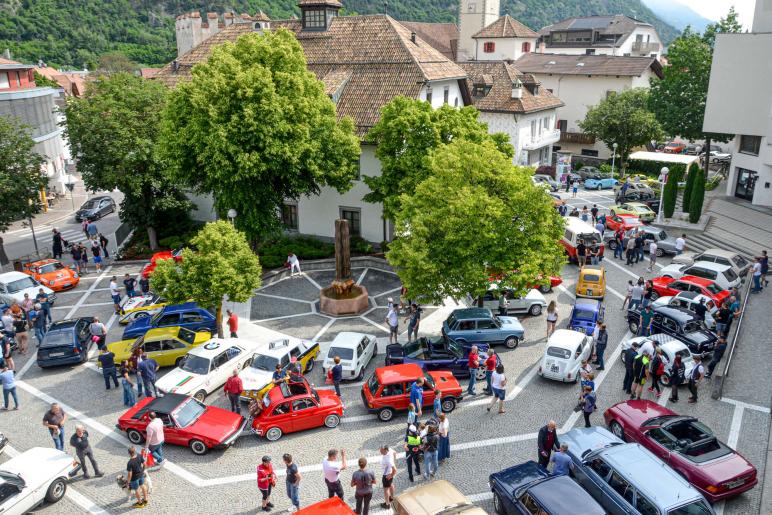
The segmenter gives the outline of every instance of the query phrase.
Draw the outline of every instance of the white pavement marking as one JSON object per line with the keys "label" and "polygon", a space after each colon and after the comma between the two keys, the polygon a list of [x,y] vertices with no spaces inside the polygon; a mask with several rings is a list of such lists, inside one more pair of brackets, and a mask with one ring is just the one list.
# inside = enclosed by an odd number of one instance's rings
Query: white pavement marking
{"label": "white pavement marking", "polygon": [[302,274],[302,278],[303,277],[306,279],[313,285],[318,289],[321,290],[323,289],[316,281],[309,276],[305,274]]}
{"label": "white pavement marking", "polygon": [[566,287],[561,284],[559,286],[558,284],[558,289],[569,296],[574,299],[576,299],[576,298],[575,294],[569,291]]}
{"label": "white pavement marking", "polygon": [[110,265],[97,277],[95,282],[91,286],[71,309],[63,319],[68,319],[72,317],[79,308],[84,305],[85,301],[88,297],[96,288],[99,283],[110,271],[112,269],[112,265]]}
{"label": "white pavement marking", "polygon": [[768,414],[770,413],[770,408],[753,404],[746,403],[742,401],[738,401],[730,398],[722,397],[720,400],[723,402],[729,403],[734,405],[743,407],[745,409],[749,409],[755,411],[757,411]]}
{"label": "white pavement marking", "polygon": [[625,299],[625,295],[622,294],[616,290],[607,285],[606,288],[607,292],[608,291],[617,297],[621,300],[623,300]]}
{"label": "white pavement marking", "polygon": [[389,294],[401,291],[401,287],[397,288],[395,288],[381,293],[373,296],[374,297],[380,297]]}
{"label": "white pavement marking", "polygon": [[303,303],[314,304],[315,301],[309,301],[297,299],[281,296],[262,293],[257,292],[254,296],[259,296],[277,299],[294,302]]}
{"label": "white pavement marking", "polygon": [[633,272],[613,262],[613,260],[609,259],[604,259],[604,263],[607,262],[611,265],[637,280],[638,278],[642,277],[642,275],[636,274]]}
{"label": "white pavement marking", "polygon": [[329,328],[331,326],[335,323],[335,319],[330,319],[319,331],[312,339],[314,341],[318,341],[318,340]]}
{"label": "white pavement marking", "polygon": [[[70,500],[74,502],[89,513],[101,515],[109,515],[109,512],[103,509],[82,494],[74,490],[74,489],[69,483],[65,494]],[[7,445],[4,449],[4,451],[9,457],[14,458],[21,454],[19,451],[10,445]]]}
{"label": "white pavement marking", "polygon": [[[505,401],[512,401],[519,395],[538,373],[538,367],[539,363],[538,362],[531,367],[531,368],[528,372],[515,386],[506,396]],[[464,403],[459,407],[464,408],[470,406],[477,406],[490,404],[491,398],[490,397]]]}
{"label": "white pavement marking", "polygon": [[[748,404],[740,401],[726,400],[726,401],[735,406],[732,418],[728,437],[726,443],[730,448],[735,449],[739,439],[744,412]],[[721,501],[713,506],[717,515],[723,515],[725,507],[725,501]],[[769,408],[765,411],[769,414]],[[756,406],[756,408],[762,408],[764,407]]]}
{"label": "white pavement marking", "polygon": [[363,272],[360,275],[356,282],[357,285],[361,285],[361,284],[364,279],[366,275],[369,270],[369,268],[365,268]]}
{"label": "white pavement marking", "polygon": [[296,317],[307,316],[311,314],[315,314],[320,316],[327,317],[323,314],[319,313],[306,312],[297,314],[274,317],[265,319],[253,320],[254,323],[287,319]]}
{"label": "white pavement marking", "polygon": [[366,322],[378,328],[384,332],[389,334],[389,329],[382,325],[375,322],[364,316],[359,317],[361,318]]}
{"label": "white pavement marking", "polygon": [[[101,303],[96,303],[82,304],[81,303],[79,307],[89,307],[104,306],[113,305],[113,303],[111,302],[99,302]],[[59,310],[70,309],[73,307],[71,306],[55,306],[51,309],[55,310]]]}

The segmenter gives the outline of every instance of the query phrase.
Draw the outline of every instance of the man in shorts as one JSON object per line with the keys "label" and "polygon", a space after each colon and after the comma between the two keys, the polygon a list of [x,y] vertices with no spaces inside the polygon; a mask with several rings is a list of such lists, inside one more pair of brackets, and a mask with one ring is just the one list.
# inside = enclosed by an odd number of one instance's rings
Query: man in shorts
{"label": "man in shorts", "polygon": [[389,308],[389,310],[387,314],[386,321],[389,327],[389,343],[398,343],[398,316],[396,308],[393,304]]}
{"label": "man in shorts", "polygon": [[137,454],[135,447],[129,447],[128,452],[130,458],[127,464],[127,480],[129,485],[129,489],[134,492],[137,500],[133,507],[138,508],[143,508],[147,506],[149,502],[149,492],[144,480],[144,462],[141,456]]}
{"label": "man in shorts", "polygon": [[384,502],[380,504],[383,509],[390,509],[395,491],[393,484],[394,477],[396,473],[396,452],[392,450],[386,445],[380,446],[381,464],[383,472],[382,477],[382,484],[384,492]]}

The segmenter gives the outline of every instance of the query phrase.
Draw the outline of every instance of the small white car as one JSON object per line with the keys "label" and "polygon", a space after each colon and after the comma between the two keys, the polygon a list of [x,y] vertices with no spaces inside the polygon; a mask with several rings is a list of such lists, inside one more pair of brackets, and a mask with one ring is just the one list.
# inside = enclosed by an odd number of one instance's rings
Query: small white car
{"label": "small white car", "polygon": [[74,471],[73,458],[64,452],[51,448],[35,447],[23,453],[0,465],[0,512],[4,515],[21,515],[28,512],[43,502],[55,503],[62,499],[66,493],[69,474]]}
{"label": "small white car", "polygon": [[675,279],[679,279],[684,276],[694,276],[699,277],[713,281],[722,289],[728,290],[741,284],[741,279],[733,270],[731,266],[705,261],[698,261],[693,264],[671,264],[661,269],[660,275],[666,277],[671,277]]}
{"label": "small white car", "polygon": [[242,380],[244,389],[242,400],[249,401],[253,398],[259,398],[269,389],[272,382],[272,377],[278,363],[285,372],[289,369],[290,364],[294,361],[300,364],[301,372],[306,374],[313,370],[316,358],[320,352],[319,344],[309,340],[287,337],[286,339],[276,340],[262,345],[253,353],[250,365],[243,370],[239,375]]}
{"label": "small white car", "polygon": [[714,316],[718,309],[711,298],[695,292],[689,291],[683,291],[674,296],[666,296],[657,298],[652,304],[653,307],[666,306],[668,305],[686,308],[690,311],[695,312],[694,306],[698,304],[702,298],[707,309],[705,315],[705,324],[707,328],[713,330],[715,327],[715,320]]}
{"label": "small white car", "polygon": [[579,376],[578,372],[582,361],[590,358],[592,347],[592,337],[577,331],[565,329],[557,329],[550,337],[545,348],[545,352],[538,369],[538,374],[545,378],[565,382],[576,382]]}
{"label": "small white car", "polygon": [[622,342],[622,351],[621,358],[624,362],[624,352],[630,348],[633,343],[637,343],[641,346],[648,341],[658,341],[667,361],[665,368],[665,373],[661,378],[662,385],[670,386],[670,368],[677,354],[681,356],[682,362],[685,367],[685,378],[689,378],[694,365],[694,361],[691,353],[688,347],[682,342],[671,336],[664,334],[657,334],[649,336],[634,337]]}
{"label": "small white car", "polygon": [[156,386],[162,393],[176,393],[186,395],[190,395],[203,402],[207,395],[222,387],[235,369],[241,370],[247,367],[255,350],[259,347],[258,343],[242,339],[212,339],[207,342],[194,348],[184,356],[182,363],[157,381]]}
{"label": "small white car", "polygon": [[[526,313],[532,316],[539,316],[547,306],[546,300],[543,294],[537,289],[532,289],[523,297],[515,298],[511,290],[506,291],[508,303],[507,310],[507,314],[513,314]],[[483,297],[483,307],[489,309],[494,313],[498,313],[499,305],[499,294],[497,285],[493,284]],[[473,299],[469,298],[467,303],[471,307],[477,307]]]}
{"label": "small white car", "polygon": [[31,276],[17,271],[13,271],[0,274],[0,304],[12,305],[13,300],[20,304],[24,301],[24,293],[28,294],[30,299],[35,299],[41,288],[48,295],[49,303],[53,305],[56,298],[55,293],[49,288],[44,286]]}
{"label": "small white car", "polygon": [[329,370],[334,366],[334,362],[333,358],[336,356],[340,357],[343,375],[343,379],[359,379],[363,378],[367,366],[373,357],[377,355],[377,345],[376,336],[367,334],[352,332],[340,332],[332,342],[323,363],[325,377]]}
{"label": "small white car", "polygon": [[737,276],[744,278],[752,264],[746,258],[735,252],[723,250],[724,249],[711,248],[697,254],[690,252],[686,252],[673,258],[672,262],[680,264],[693,264],[699,261],[706,261],[713,262],[718,264],[731,266]]}

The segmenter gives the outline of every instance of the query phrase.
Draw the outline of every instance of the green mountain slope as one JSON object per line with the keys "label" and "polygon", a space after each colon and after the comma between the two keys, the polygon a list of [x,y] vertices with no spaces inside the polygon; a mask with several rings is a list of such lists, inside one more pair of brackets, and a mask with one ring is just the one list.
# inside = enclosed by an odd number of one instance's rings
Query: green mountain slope
{"label": "green mountain slope", "polygon": [[[195,10],[221,12],[228,10],[253,14],[261,9],[275,20],[299,13],[296,0],[228,0],[224,1],[182,0],[0,0],[0,50],[10,49],[15,59],[31,62],[41,59],[52,65],[70,67],[93,67],[101,54],[117,51],[142,64],[157,65],[170,61],[175,56],[174,19],[177,14]],[[638,0],[502,0],[502,11],[510,14],[535,29],[571,16],[622,13],[654,24],[665,41],[673,40],[677,32],[660,20]],[[387,12],[397,19],[423,21],[454,21],[457,14],[457,0],[343,0],[347,12],[366,13]]]}

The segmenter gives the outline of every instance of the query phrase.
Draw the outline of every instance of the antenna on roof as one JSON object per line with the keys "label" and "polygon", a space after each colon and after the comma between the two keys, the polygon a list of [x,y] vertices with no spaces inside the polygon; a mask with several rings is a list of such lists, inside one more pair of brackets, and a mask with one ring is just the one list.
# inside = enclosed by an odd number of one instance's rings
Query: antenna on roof
{"label": "antenna on roof", "polygon": [[388,1],[386,0],[383,1],[383,6],[384,14],[388,15]]}

